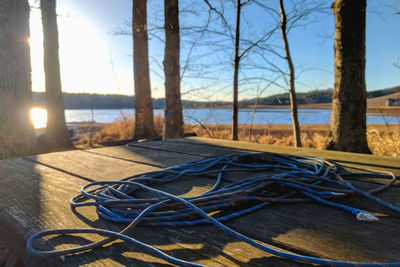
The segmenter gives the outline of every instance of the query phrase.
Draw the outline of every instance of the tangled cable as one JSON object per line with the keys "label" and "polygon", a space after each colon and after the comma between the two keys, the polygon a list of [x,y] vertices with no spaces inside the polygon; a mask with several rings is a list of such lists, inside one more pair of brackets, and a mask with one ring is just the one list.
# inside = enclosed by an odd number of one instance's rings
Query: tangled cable
{"label": "tangled cable", "polygon": [[[271,153],[248,153],[237,155],[226,155],[185,163],[161,170],[136,175],[120,181],[102,181],[89,183],[82,188],[80,194],[72,198],[70,203],[73,208],[85,206],[95,206],[98,216],[109,221],[130,224],[120,232],[93,228],[83,229],[64,229],[44,231],[31,236],[27,242],[27,249],[30,254],[41,257],[66,255],[93,249],[118,239],[138,246],[171,263],[183,266],[202,266],[202,265],[181,260],[171,256],[154,247],[139,241],[127,235],[136,225],[165,226],[185,226],[211,223],[234,237],[266,252],[280,257],[301,262],[325,265],[342,266],[400,266],[400,262],[384,263],[350,262],[331,260],[285,252],[260,244],[252,239],[233,230],[221,223],[257,210],[273,203],[295,203],[313,201],[351,213],[360,221],[377,221],[376,217],[366,211],[335,202],[335,199],[353,195],[363,196],[400,213],[400,208],[377,198],[373,194],[388,188],[399,178],[390,172],[374,171],[331,162],[323,159]],[[107,237],[101,241],[65,250],[45,251],[34,248],[35,241],[43,236],[73,234],[77,233],[94,233]],[[181,197],[150,187],[159,184],[189,177],[203,177],[216,179],[214,186],[208,191],[198,196],[190,197]],[[354,187],[347,179],[361,176],[389,179],[387,183],[367,192]],[[254,176],[231,182],[225,175],[234,172],[256,173]],[[342,168],[351,168],[362,172],[350,172],[338,171]],[[143,192],[145,192],[145,198],[139,197]]]}

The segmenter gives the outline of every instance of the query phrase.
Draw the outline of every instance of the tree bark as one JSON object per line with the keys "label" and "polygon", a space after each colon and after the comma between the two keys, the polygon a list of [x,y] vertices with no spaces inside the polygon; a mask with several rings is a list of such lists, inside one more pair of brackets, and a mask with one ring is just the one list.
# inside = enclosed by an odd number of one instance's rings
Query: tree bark
{"label": "tree bark", "polygon": [[48,149],[61,148],[72,148],[72,143],[67,128],[65,120],[63,95],[62,94],[60,73],[59,52],[58,29],[57,25],[56,4],[56,0],[40,0],[43,30],[44,65],[46,96],[47,119],[46,138]]}
{"label": "tree bark", "polygon": [[335,16],[335,36],[334,49],[335,53],[334,88],[332,99],[332,111],[330,129],[325,147],[325,149],[364,153],[371,153],[367,145],[366,132],[366,96],[365,73],[365,45],[366,7],[366,0],[336,0],[332,6],[333,12]]}
{"label": "tree bark", "polygon": [[31,80],[31,71],[29,43],[29,16],[30,8],[27,0],[0,0],[0,158],[25,155],[34,152],[36,140],[35,141],[33,126],[29,114],[32,103]]}
{"label": "tree bark", "polygon": [[234,60],[234,66],[233,89],[233,96],[232,119],[232,140],[238,140],[238,85],[240,57],[239,53],[240,41],[240,27],[241,5],[241,1],[237,0],[236,21],[235,37]]}
{"label": "tree bark", "polygon": [[147,0],[133,0],[133,9],[132,13],[133,23],[132,23],[134,59],[134,74],[135,100],[135,124],[134,137],[137,138],[151,137],[156,136],[156,133],[154,125],[154,120],[152,103],[150,81],[149,73],[148,52],[147,18]]}
{"label": "tree bark", "polygon": [[180,89],[180,45],[179,22],[179,15],[178,0],[164,0],[165,30],[165,56],[164,61],[165,83],[165,125],[163,138],[165,139],[182,137],[184,132],[183,127],[182,107]]}
{"label": "tree bark", "polygon": [[295,147],[301,147],[301,138],[298,117],[297,103],[295,87],[295,72],[293,62],[291,56],[289,44],[287,37],[287,33],[286,29],[287,23],[287,18],[284,6],[283,0],[279,0],[281,16],[281,32],[284,46],[285,50],[286,59],[288,64],[289,72],[289,88],[290,96],[291,112],[292,122],[293,128],[294,142]]}

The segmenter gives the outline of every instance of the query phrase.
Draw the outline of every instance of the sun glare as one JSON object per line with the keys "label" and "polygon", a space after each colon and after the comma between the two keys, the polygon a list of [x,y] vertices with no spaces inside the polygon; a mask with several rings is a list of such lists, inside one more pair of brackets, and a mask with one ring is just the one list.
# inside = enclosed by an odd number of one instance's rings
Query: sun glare
{"label": "sun glare", "polygon": [[45,128],[47,123],[47,110],[42,108],[32,108],[30,111],[30,116],[33,123],[35,129],[41,128]]}
{"label": "sun glare", "polygon": [[[57,12],[61,14],[57,18],[59,33],[59,50],[61,70],[62,90],[68,92],[78,92],[105,93],[110,90],[117,91],[111,67],[108,50],[103,36],[91,22],[87,20],[80,14],[75,14],[74,10],[71,11],[73,15],[68,15],[70,10],[66,7],[59,7]],[[31,13],[31,20],[30,24],[31,28],[31,51],[32,71],[33,91],[44,91],[43,50],[43,37],[40,11],[34,10]]]}

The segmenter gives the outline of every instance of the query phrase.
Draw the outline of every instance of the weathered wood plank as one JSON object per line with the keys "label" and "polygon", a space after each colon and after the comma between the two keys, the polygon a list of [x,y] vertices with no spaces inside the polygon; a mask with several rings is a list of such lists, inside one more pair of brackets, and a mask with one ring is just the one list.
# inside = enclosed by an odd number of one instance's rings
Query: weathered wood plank
{"label": "weathered wood plank", "polygon": [[201,159],[200,157],[183,154],[160,151],[156,153],[152,150],[141,148],[132,149],[126,146],[120,147],[113,147],[97,149],[86,151],[80,151],[78,150],[70,151],[44,154],[26,157],[28,159],[32,161],[64,172],[73,175],[85,177],[93,180],[113,180],[125,178],[138,173],[151,171],[189,161]]}
{"label": "weathered wood plank", "polygon": [[[114,230],[121,229],[121,225],[111,224],[98,219],[93,209],[87,208],[78,209],[82,216],[77,216],[70,210],[68,200],[88,181],[79,177],[94,180],[120,179],[141,172],[154,170],[182,162],[216,155],[248,152],[248,148],[233,142],[230,148],[227,142],[220,147],[197,138],[162,142],[141,143],[131,147],[108,148],[86,152],[78,151],[55,153],[30,157],[30,161],[19,159],[0,162],[0,225],[8,227],[0,241],[14,242],[18,252],[24,260],[33,260],[24,251],[23,243],[31,233],[44,229],[75,227],[98,227]],[[382,212],[389,216],[376,223],[369,224],[357,222],[352,215],[333,209],[309,203],[292,205],[274,205],[246,216],[231,221],[226,223],[231,227],[258,240],[283,248],[317,256],[346,260],[360,260],[381,261],[398,260],[396,248],[400,246],[399,239],[392,235],[400,230],[399,216],[386,209]],[[163,249],[172,255],[205,264],[216,266],[252,266],[297,265],[292,262],[282,260],[259,251],[222,233],[210,224],[196,227],[166,228],[139,227],[134,234],[139,240],[150,243]],[[40,264],[57,264],[72,265],[89,263],[96,265],[137,265],[166,264],[162,261],[124,244],[118,242],[112,246],[79,255],[45,261],[31,261]],[[200,194],[212,186],[214,180],[203,177],[199,179],[186,179],[157,187],[169,192],[186,196]],[[351,198],[352,205],[368,208],[376,212],[380,208],[362,199]],[[400,203],[400,190],[396,188],[383,194],[382,198]],[[383,166],[394,167],[397,162],[390,160]],[[252,150],[276,152],[267,147]],[[366,188],[374,185],[364,183],[357,184]],[[376,160],[367,159],[367,163]],[[232,179],[239,178],[233,174]]]}
{"label": "weathered wood plank", "polygon": [[[117,146],[113,147],[109,147],[96,149],[87,150],[83,152],[98,154],[118,159],[129,161],[136,163],[151,165],[161,168],[169,167],[187,161],[199,160],[204,157],[197,155],[188,155],[177,152],[168,152],[159,150],[158,149],[156,153],[152,150],[146,148],[125,146]],[[159,142],[152,142],[152,144],[156,144]]]}
{"label": "weathered wood plank", "polygon": [[185,139],[171,139],[166,141],[138,143],[131,143],[127,146],[134,148],[141,148],[160,151],[163,151],[171,153],[178,153],[183,155],[187,155],[205,157],[210,157],[227,154],[245,153],[250,151],[245,149],[240,149],[225,147],[208,146],[204,146],[201,142],[196,143],[191,141],[192,142],[186,142]]}
{"label": "weathered wood plank", "polygon": [[[127,264],[136,266],[141,265],[147,266],[148,262],[157,263],[165,262],[155,258],[132,248],[128,245],[118,244],[114,245],[109,248],[81,254],[77,256],[68,256],[61,258],[52,258],[45,261],[38,259],[33,259],[26,253],[24,244],[28,236],[35,232],[46,229],[60,229],[72,227],[99,227],[114,230],[122,229],[120,225],[111,224],[97,219],[93,209],[82,208],[78,211],[84,215],[77,217],[69,208],[68,198],[77,193],[79,188],[87,182],[41,165],[36,165],[20,159],[0,165],[0,172],[8,177],[0,181],[6,183],[14,190],[7,190],[0,192],[2,196],[0,200],[3,214],[0,225],[13,226],[11,231],[7,231],[7,235],[1,235],[7,243],[11,240],[19,240],[16,244],[10,245],[18,250],[17,253],[24,262],[28,262],[32,265],[72,265],[90,263],[98,266]],[[249,246],[245,244],[238,244],[228,236],[224,236],[212,226],[200,226],[202,227],[168,228],[157,228],[156,233],[152,227],[140,227],[140,231],[134,233],[135,237],[142,241],[147,242],[165,250],[173,255],[208,265],[217,266],[239,266],[245,262],[256,261],[251,265],[258,266],[266,266],[257,262],[257,258],[266,257],[264,253],[256,252],[248,253]],[[203,185],[187,195],[196,195],[208,189]],[[20,197],[15,202],[12,196],[22,192],[24,197]],[[281,264],[293,266],[292,262],[284,260]],[[273,263],[278,260],[273,258]],[[136,257],[133,261],[130,257]],[[18,172],[14,171],[18,168]]]}
{"label": "weathered wood plank", "polygon": [[152,165],[143,164],[125,161],[101,155],[79,151],[75,151],[59,152],[26,157],[28,159],[39,164],[62,171],[68,174],[85,177],[91,180],[111,180],[122,179],[135,174],[159,169],[159,167]]}
{"label": "weathered wood plank", "polygon": [[[103,249],[98,249],[92,252],[83,253],[77,256],[67,256],[60,258],[51,258],[44,260],[33,258],[26,253],[25,248],[26,239],[32,234],[38,231],[49,229],[96,227],[117,231],[122,229],[122,225],[109,223],[98,219],[93,209],[87,208],[79,208],[78,213],[73,213],[69,206],[69,198],[79,192],[79,188],[88,182],[69,175],[62,173],[48,167],[21,159],[0,162],[1,183],[0,192],[0,224],[1,228],[0,241],[6,243],[22,261],[31,266],[61,265],[65,266],[91,264],[98,266],[122,265],[137,266],[147,266],[153,264],[160,266],[166,264],[166,262],[145,253],[131,245],[118,242],[113,245]],[[194,237],[188,237],[191,241],[181,244],[179,238],[174,230],[166,228],[158,228],[156,233],[152,227],[141,227],[139,231],[134,231],[134,236],[140,240],[161,248],[174,256],[196,261],[215,266],[229,266],[232,260],[216,255],[215,250],[210,254]],[[70,242],[83,242],[86,240],[79,238],[71,238]],[[84,238],[99,240],[99,236],[94,238],[83,234]],[[58,242],[55,239],[52,244],[57,246]],[[58,241],[65,241],[69,239],[62,238]],[[213,259],[213,254],[218,259]]]}
{"label": "weathered wood plank", "polygon": [[237,150],[241,150],[265,152],[282,153],[292,155],[310,156],[323,158],[357,164],[364,164],[370,166],[377,166],[395,169],[400,169],[400,159],[392,157],[379,156],[373,155],[354,153],[335,151],[300,148],[262,144],[238,141],[232,141],[220,139],[213,139],[194,137],[189,137],[187,138],[170,140],[173,142],[177,142],[195,144],[211,148],[215,147],[232,149]]}
{"label": "weathered wood plank", "polygon": [[[22,189],[17,187],[23,177],[23,181],[33,181],[28,188],[40,187],[37,192],[31,192],[27,194],[30,198],[17,201],[14,206],[10,206],[12,198],[8,194],[17,192],[2,192],[5,199],[0,199],[0,203],[6,207],[4,210],[11,214],[11,218],[4,216],[3,218],[7,221],[7,225],[15,225],[15,221],[24,223],[15,227],[25,233],[19,239],[20,241],[17,247],[22,248],[17,252],[24,255],[24,261],[35,262],[40,266],[50,262],[34,261],[24,252],[24,243],[27,237],[34,232],[45,229],[76,227],[86,227],[90,226],[116,230],[121,228],[97,220],[93,210],[83,212],[85,219],[83,224],[68,208],[68,199],[77,193],[79,189],[86,181],[54,170],[42,165],[35,165],[31,162],[26,162],[19,158],[18,164],[7,164],[0,169],[2,174],[10,174],[9,178],[14,182],[10,185],[16,189]],[[200,235],[202,243],[186,233],[194,230],[178,230],[165,228],[157,229],[156,235],[151,228],[142,227],[138,238],[146,242],[157,244],[168,251],[171,247],[180,247],[172,250],[172,254],[192,260],[196,260],[200,263],[209,264],[214,266],[225,265],[234,266],[236,261],[241,262],[248,262],[252,260],[244,253],[236,253],[231,249],[225,249],[225,253],[229,254],[229,259],[220,255],[224,247],[225,242],[217,241],[210,245],[204,245],[202,241],[210,239],[208,235]],[[85,257],[65,256],[61,262],[51,258],[50,264],[63,264],[68,265],[76,263],[90,263],[98,265],[109,264],[111,259],[112,264],[118,264],[112,260],[120,253],[116,250],[127,250],[120,246],[110,251],[101,251],[100,255],[84,253]],[[194,195],[200,194],[212,186],[210,182],[206,188],[204,184],[205,179],[196,182],[197,186],[193,186],[186,182],[176,182],[173,187],[166,185],[163,189],[177,194]],[[151,257],[140,252],[130,252],[125,253],[141,258],[143,262],[154,261]],[[183,249],[186,248],[190,250],[193,246],[201,246],[200,252],[196,251],[192,256],[188,257],[191,253]],[[211,236],[218,234],[211,226],[209,230]],[[105,263],[101,261],[91,262],[96,258],[104,259]],[[225,237],[227,245],[231,237]],[[57,183],[67,181],[63,186]],[[18,167],[18,174],[13,173]],[[2,182],[10,182],[11,180],[2,180]],[[38,199],[32,198],[39,195]],[[26,229],[31,229],[26,234]],[[88,165],[89,170],[93,166]],[[14,211],[22,211],[22,214]],[[152,238],[147,237],[150,233]],[[74,220],[70,221],[71,216]],[[260,257],[259,253],[255,255]]]}

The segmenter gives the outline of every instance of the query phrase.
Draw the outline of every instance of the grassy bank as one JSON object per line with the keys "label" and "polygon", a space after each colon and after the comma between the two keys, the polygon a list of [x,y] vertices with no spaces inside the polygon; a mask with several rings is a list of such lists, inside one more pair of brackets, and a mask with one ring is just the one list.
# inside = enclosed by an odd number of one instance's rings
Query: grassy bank
{"label": "grassy bank", "polygon": [[[134,119],[130,116],[125,116],[119,118],[111,124],[82,124],[78,129],[79,140],[74,143],[79,148],[86,148],[90,146],[99,147],[99,143],[107,141],[130,139],[132,137],[134,129]],[[293,146],[292,125],[269,124],[271,125],[239,125],[239,140],[257,143],[287,146]],[[373,154],[387,156],[400,157],[400,124],[370,124],[367,128],[367,136],[369,146]],[[329,129],[329,125],[301,125],[301,136],[303,147],[315,149],[322,149]],[[203,137],[223,139],[231,139],[231,125],[185,125],[185,133],[192,132],[196,133],[198,137]],[[163,119],[161,115],[155,115],[155,125],[157,133],[161,136],[163,127]],[[89,136],[91,131],[92,137]]]}
{"label": "grassy bank", "polygon": [[[292,131],[292,125],[285,125],[274,124],[270,125],[239,125],[239,140],[257,143],[287,146],[293,146],[294,142]],[[376,155],[400,157],[400,124],[370,124],[367,128],[367,134],[368,144],[372,152]],[[329,125],[301,125],[301,138],[303,147],[315,149],[322,149],[324,145],[329,129]],[[231,139],[231,125],[206,125],[207,130],[197,125],[185,125],[185,130],[189,132],[195,132],[198,136],[222,139]]]}

